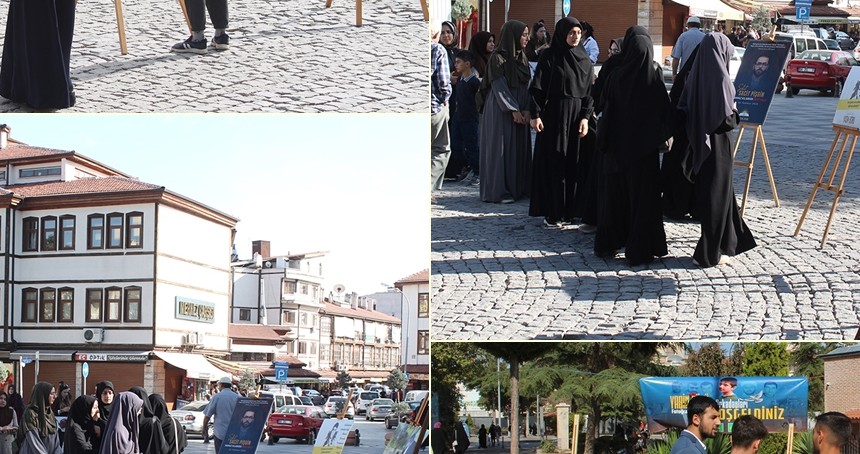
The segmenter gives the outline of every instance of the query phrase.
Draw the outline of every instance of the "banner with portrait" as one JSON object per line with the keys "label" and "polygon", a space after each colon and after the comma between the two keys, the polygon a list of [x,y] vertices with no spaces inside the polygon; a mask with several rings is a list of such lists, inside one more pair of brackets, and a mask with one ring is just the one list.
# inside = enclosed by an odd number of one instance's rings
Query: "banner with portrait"
{"label": "banner with portrait", "polygon": [[265,396],[258,399],[241,397],[238,400],[231,417],[225,437],[222,443],[220,454],[253,454],[256,450],[273,404],[273,397]]}
{"label": "banner with portrait", "polygon": [[312,452],[312,454],[341,454],[354,421],[350,419],[339,419],[331,418],[325,420],[319,430]]}
{"label": "banner with portrait", "polygon": [[749,42],[734,81],[736,92],[735,100],[741,123],[756,125],[762,125],[765,120],[789,52],[791,42],[779,41],[754,40]]}
{"label": "banner with portrait", "polygon": [[389,440],[385,447],[383,454],[413,454],[418,441],[422,427],[406,423],[400,423],[397,428],[394,434]]}
{"label": "banner with portrait", "polygon": [[687,417],[687,407],[691,396],[704,395],[715,399],[720,406],[721,432],[730,432],[734,420],[743,415],[752,415],[763,421],[769,432],[787,432],[789,423],[794,423],[796,432],[807,430],[808,394],[808,383],[806,377],[755,377],[734,376],[730,377],[648,377],[640,379],[640,387],[650,432],[658,432],[670,427],[686,428],[688,424]]}
{"label": "banner with portrait", "polygon": [[842,92],[836,108],[833,124],[860,130],[860,67],[852,67],[844,84]]}

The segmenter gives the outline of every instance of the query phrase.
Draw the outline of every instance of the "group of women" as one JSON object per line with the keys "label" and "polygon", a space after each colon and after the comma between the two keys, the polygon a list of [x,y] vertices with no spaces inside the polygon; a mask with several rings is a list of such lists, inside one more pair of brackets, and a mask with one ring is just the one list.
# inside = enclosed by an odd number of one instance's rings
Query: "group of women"
{"label": "group of women", "polygon": [[[683,71],[675,104],[666,91],[660,66],[654,62],[652,41],[645,27],[629,27],[623,39],[610,43],[610,55],[595,81],[592,62],[582,43],[584,27],[576,18],[565,17],[556,24],[549,48],[541,53],[532,79],[526,52],[529,34],[527,25],[513,20],[503,25],[497,46],[489,58],[482,82],[484,104],[481,125],[481,197],[484,201],[506,203],[529,195],[531,216],[543,217],[546,226],[560,226],[577,219],[597,226],[594,251],[599,257],[613,257],[622,250],[629,265],[645,264],[669,253],[663,222],[664,211],[697,216],[701,223],[701,236],[693,254],[694,264],[707,267],[727,262],[727,258],[755,247],[755,240],[739,213],[732,184],[731,130],[738,124],[737,112],[733,109],[734,89],[727,70],[733,50],[728,38],[718,33],[708,35]],[[695,195],[684,208],[677,207],[673,190]],[[671,136],[676,136],[675,145],[661,164],[661,152]],[[530,127],[537,132],[533,157],[531,152]]]}
{"label": "group of women", "polygon": [[112,382],[103,381],[96,384],[96,396],[82,395],[72,401],[67,414],[64,438],[60,439],[61,434],[54,409],[57,392],[51,383],[39,382],[34,387],[28,404],[19,419],[13,409],[5,404],[5,399],[0,398],[0,431],[12,433],[11,426],[17,426],[14,437],[4,438],[0,448],[1,454],[178,454],[188,445],[184,428],[169,415],[166,403],[160,394],[148,395],[143,388],[135,387],[128,391],[115,394]]}

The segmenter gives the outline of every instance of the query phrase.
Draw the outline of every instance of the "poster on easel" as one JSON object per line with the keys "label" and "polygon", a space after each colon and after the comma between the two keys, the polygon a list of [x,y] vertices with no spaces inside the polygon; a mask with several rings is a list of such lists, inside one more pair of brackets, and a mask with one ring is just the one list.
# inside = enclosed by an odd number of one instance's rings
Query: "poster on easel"
{"label": "poster on easel", "polygon": [[341,454],[354,421],[351,419],[338,419],[332,418],[324,420],[322,425],[319,430],[312,452],[312,454]]}
{"label": "poster on easel", "polygon": [[383,454],[410,454],[415,450],[421,431],[421,427],[407,423],[401,422],[398,426],[394,434],[386,445]]}
{"label": "poster on easel", "polygon": [[228,425],[226,435],[221,446],[220,454],[251,454],[255,453],[274,401],[271,397],[253,398],[240,397],[237,402]]}
{"label": "poster on easel", "polygon": [[860,129],[860,67],[852,67],[846,80],[836,109],[833,121],[834,125],[857,129]]}
{"label": "poster on easel", "polygon": [[778,41],[755,40],[750,42],[745,52],[734,82],[736,93],[735,100],[741,123],[755,125],[760,125],[764,123],[789,52],[790,42]]}

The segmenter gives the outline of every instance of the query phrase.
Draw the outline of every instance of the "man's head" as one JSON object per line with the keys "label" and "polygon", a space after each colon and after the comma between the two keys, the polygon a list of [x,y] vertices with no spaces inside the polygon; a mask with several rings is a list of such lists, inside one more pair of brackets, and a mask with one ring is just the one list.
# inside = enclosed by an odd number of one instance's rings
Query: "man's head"
{"label": "man's head", "polygon": [[815,426],[813,430],[813,454],[838,454],[851,436],[851,423],[849,418],[844,414],[837,412],[828,412],[818,415],[815,419]]}
{"label": "man's head", "polygon": [[700,19],[696,16],[690,16],[687,21],[687,27],[690,28],[700,28],[701,24],[701,23]]}
{"label": "man's head", "polygon": [[725,377],[720,380],[719,389],[722,396],[730,396],[734,395],[734,390],[737,385],[737,379],[733,377]]}
{"label": "man's head", "polygon": [[733,423],[731,436],[733,453],[747,453],[752,454],[758,451],[761,441],[768,436],[768,431],[761,420],[751,415],[745,415],[736,419]]}
{"label": "man's head", "polygon": [[769,63],[770,57],[766,55],[760,55],[756,60],[754,64],[753,73],[754,73],[754,77],[759,78],[765,73],[766,73],[769,67]]}
{"label": "man's head", "polygon": [[777,384],[774,382],[770,381],[765,383],[764,386],[763,392],[763,396],[766,397],[770,398],[775,397],[777,390]]}
{"label": "man's head", "polygon": [[219,380],[218,384],[220,385],[221,389],[230,389],[232,386],[232,380],[229,376],[225,376],[220,379]]}
{"label": "man's head", "polygon": [[687,415],[688,425],[687,430],[691,432],[698,438],[702,440],[715,437],[719,428],[720,423],[719,404],[713,399],[706,396],[699,395],[691,398],[688,404]]}
{"label": "man's head", "polygon": [[254,422],[255,418],[255,412],[252,410],[246,410],[243,415],[241,422],[242,426],[246,428],[250,426]]}

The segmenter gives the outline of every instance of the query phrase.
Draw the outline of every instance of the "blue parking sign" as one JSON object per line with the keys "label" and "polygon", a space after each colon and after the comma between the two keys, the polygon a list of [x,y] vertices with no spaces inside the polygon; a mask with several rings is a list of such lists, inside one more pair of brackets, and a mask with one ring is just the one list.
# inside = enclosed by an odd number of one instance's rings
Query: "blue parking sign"
{"label": "blue parking sign", "polygon": [[811,6],[797,6],[796,9],[796,19],[799,20],[809,20],[810,18],[810,10]]}
{"label": "blue parking sign", "polygon": [[281,382],[287,381],[289,364],[285,363],[276,362],[274,366],[275,366],[275,380],[278,381],[283,381]]}

